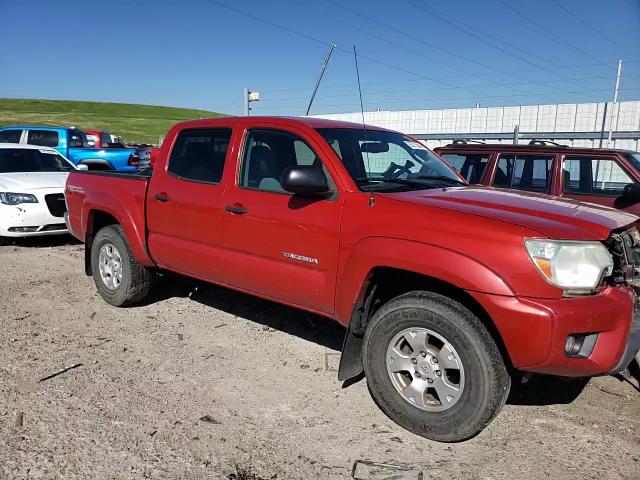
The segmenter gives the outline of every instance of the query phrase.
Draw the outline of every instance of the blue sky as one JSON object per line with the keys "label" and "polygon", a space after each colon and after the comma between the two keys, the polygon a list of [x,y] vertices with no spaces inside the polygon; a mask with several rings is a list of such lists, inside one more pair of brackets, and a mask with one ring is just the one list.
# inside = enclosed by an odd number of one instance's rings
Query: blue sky
{"label": "blue sky", "polygon": [[253,114],[303,115],[313,86],[331,41],[338,44],[311,113],[347,112],[359,109],[352,50],[354,43],[358,48],[365,110],[392,110],[475,106],[476,101],[485,106],[611,100],[617,59],[624,59],[621,100],[640,99],[640,0],[449,0],[368,0],[262,1],[240,0],[111,1],[103,3],[68,0],[35,0],[15,2],[0,0],[0,39],[5,47],[0,50],[0,97],[93,100],[192,107],[238,114],[242,113],[242,90],[245,86],[261,92],[262,101],[254,104]]}

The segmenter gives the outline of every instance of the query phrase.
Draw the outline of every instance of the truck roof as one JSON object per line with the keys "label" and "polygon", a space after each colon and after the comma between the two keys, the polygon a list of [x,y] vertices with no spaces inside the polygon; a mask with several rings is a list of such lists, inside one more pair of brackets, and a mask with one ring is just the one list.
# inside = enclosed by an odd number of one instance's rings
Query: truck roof
{"label": "truck roof", "polygon": [[0,130],[9,130],[14,129],[12,130],[23,129],[29,129],[50,130],[50,131],[57,130],[66,130],[75,128],[77,127],[65,127],[53,126],[31,125],[8,125],[0,128]]}
{"label": "truck roof", "polygon": [[[362,129],[364,124],[358,123],[311,117],[266,116],[236,117],[230,116],[228,117],[222,117],[208,118],[184,121],[178,124],[181,128],[201,127],[206,126],[241,125],[250,124],[256,122],[271,122],[280,124],[293,126],[298,125],[305,125],[314,129],[321,128],[339,128]],[[370,125],[364,125],[367,130],[387,131],[392,132],[392,130]]]}

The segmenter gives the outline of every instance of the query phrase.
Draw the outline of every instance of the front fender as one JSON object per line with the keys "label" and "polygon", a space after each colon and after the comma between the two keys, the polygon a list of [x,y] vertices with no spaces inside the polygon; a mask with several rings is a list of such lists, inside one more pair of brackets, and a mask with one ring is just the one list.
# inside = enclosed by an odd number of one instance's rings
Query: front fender
{"label": "front fender", "polygon": [[370,273],[374,268],[383,267],[395,268],[431,277],[465,290],[497,295],[513,296],[514,292],[511,286],[499,275],[489,267],[470,257],[440,246],[410,240],[384,237],[367,237],[356,243],[339,269],[336,302],[336,315],[339,322],[345,326],[349,324],[353,306],[363,294],[362,289]]}
{"label": "front fender", "polygon": [[[144,206],[139,211],[131,209],[116,197],[106,192],[89,192],[86,197],[83,205],[82,216],[82,232],[89,232],[93,229],[92,221],[94,212],[99,211],[106,213],[114,217],[123,229],[132,253],[137,261],[144,266],[151,267],[155,265],[150,257],[146,248],[146,231],[144,210]],[[91,241],[87,234],[85,237],[85,242]],[[144,198],[141,198],[141,205],[144,205]]]}

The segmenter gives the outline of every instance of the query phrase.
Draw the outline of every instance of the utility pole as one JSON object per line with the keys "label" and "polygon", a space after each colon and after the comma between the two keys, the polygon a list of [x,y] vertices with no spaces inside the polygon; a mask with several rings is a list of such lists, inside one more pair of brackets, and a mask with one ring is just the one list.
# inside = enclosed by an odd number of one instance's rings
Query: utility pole
{"label": "utility pole", "polygon": [[333,51],[337,44],[331,44],[330,49],[328,54],[325,58],[318,78],[316,83],[306,111],[305,115],[309,115],[310,110],[316,94],[324,74],[326,69],[328,68],[329,61]]}
{"label": "utility pole", "polygon": [[616,122],[616,129],[617,127],[617,121],[618,113],[616,109],[617,101],[618,103],[619,88],[621,77],[622,64],[622,60],[619,60],[618,63],[616,80],[614,94],[613,103],[611,111],[612,118],[609,123],[608,146],[609,148],[612,140],[613,124],[613,117],[615,114]]}
{"label": "utility pole", "polygon": [[249,117],[251,108],[250,107],[250,102],[255,102],[260,100],[260,93],[252,91],[247,88],[245,88],[243,92],[243,101],[244,115]]}

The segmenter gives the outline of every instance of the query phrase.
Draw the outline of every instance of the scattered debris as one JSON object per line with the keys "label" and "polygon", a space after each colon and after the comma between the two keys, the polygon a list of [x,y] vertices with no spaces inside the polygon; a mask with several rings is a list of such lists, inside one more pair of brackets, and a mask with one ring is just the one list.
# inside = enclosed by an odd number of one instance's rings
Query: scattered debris
{"label": "scattered debris", "polygon": [[16,414],[15,427],[21,427],[23,426],[24,418],[24,413],[21,411]]}
{"label": "scattered debris", "polygon": [[181,333],[177,334],[177,336],[179,341],[183,341],[184,339],[184,335]]}
{"label": "scattered debris", "polygon": [[362,480],[382,480],[386,479],[401,480],[423,480],[424,476],[423,472],[416,467],[410,467],[406,466],[358,460],[354,463],[351,476],[352,478]]}
{"label": "scattered debris", "polygon": [[216,328],[214,329],[220,328],[228,325],[226,323],[222,323],[213,327]]}
{"label": "scattered debris", "polygon": [[300,367],[302,369],[306,369],[310,368],[310,365],[306,364],[301,364]]}
{"label": "scattered debris", "polygon": [[95,318],[96,314],[96,312],[92,312],[90,315],[90,319],[93,320]]}
{"label": "scattered debris", "polygon": [[149,436],[153,437],[157,432],[157,430],[152,430],[154,431],[149,432]]}
{"label": "scattered debris", "polygon": [[26,315],[14,318],[15,321],[20,321],[25,319],[31,316],[31,314],[26,314]]}
{"label": "scattered debris", "polygon": [[214,424],[218,425],[222,423],[221,422],[208,415],[206,415],[202,417],[201,416],[200,420],[206,423]]}
{"label": "scattered debris", "polygon": [[82,366],[82,363],[78,363],[62,369],[52,374],[39,379],[39,382],[43,382],[62,374],[68,371],[79,367]]}

